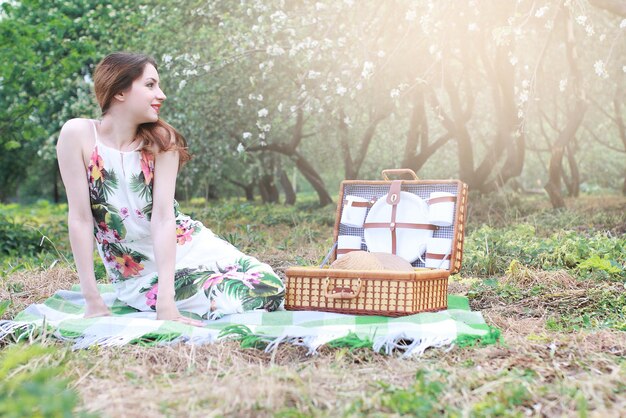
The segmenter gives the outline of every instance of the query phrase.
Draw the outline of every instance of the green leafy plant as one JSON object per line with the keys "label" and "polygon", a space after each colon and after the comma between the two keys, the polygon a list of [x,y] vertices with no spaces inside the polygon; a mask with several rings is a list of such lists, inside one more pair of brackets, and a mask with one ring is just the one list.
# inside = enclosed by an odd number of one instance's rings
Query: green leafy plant
{"label": "green leafy plant", "polygon": [[441,396],[446,387],[447,382],[444,375],[436,378],[429,376],[425,370],[417,370],[414,382],[406,388],[397,387],[381,381],[376,383],[381,390],[376,394],[374,399],[370,399],[366,402],[362,400],[357,400],[346,410],[346,416],[356,416],[367,415],[376,412],[394,413],[403,416],[445,416],[454,415],[456,411],[452,408],[440,402]]}
{"label": "green leafy plant", "polygon": [[475,404],[472,408],[472,416],[477,418],[488,417],[521,417],[525,415],[517,409],[531,401],[531,394],[526,387],[518,382],[506,382],[498,389],[488,394],[482,401]]}
{"label": "green leafy plant", "polygon": [[42,251],[44,247],[40,245],[42,241],[42,235],[35,228],[27,226],[20,222],[18,222],[14,219],[0,214],[0,256],[17,254],[24,255],[34,255]]}
{"label": "green leafy plant", "polygon": [[601,258],[599,255],[595,254],[594,255],[580,263],[577,268],[582,271],[603,271],[609,274],[620,274],[625,269],[613,260],[606,258]]}
{"label": "green leafy plant", "polygon": [[626,246],[626,237],[613,237],[601,232],[591,235],[584,235],[574,231],[557,231],[546,237],[538,235],[536,227],[529,224],[520,224],[505,228],[494,228],[484,225],[477,229],[467,237],[464,248],[463,273],[481,276],[503,275],[515,259],[524,266],[548,270],[567,269],[583,277],[610,280],[621,280],[626,278],[626,254],[623,250]]}
{"label": "green leafy plant", "polygon": [[64,369],[65,360],[54,347],[45,347],[39,344],[32,345],[12,345],[2,351],[0,355],[0,416],[8,418],[19,417],[85,417],[90,415],[75,411],[79,400],[76,391],[70,388],[68,379],[60,377]]}
{"label": "green leafy plant", "polygon": [[10,300],[2,300],[4,301],[0,301],[0,318],[2,317],[11,304]]}

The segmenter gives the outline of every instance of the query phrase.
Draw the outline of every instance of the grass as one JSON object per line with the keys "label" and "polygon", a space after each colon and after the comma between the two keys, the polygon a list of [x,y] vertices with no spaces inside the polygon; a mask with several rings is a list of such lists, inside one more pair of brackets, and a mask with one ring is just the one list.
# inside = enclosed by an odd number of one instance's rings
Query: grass
{"label": "grass", "polygon": [[[79,396],[65,408],[107,416],[262,416],[297,417],[416,416],[485,417],[504,416],[619,416],[626,408],[626,322],[625,253],[626,197],[584,197],[568,202],[568,210],[552,211],[544,198],[497,194],[486,199],[472,195],[463,270],[450,281],[450,292],[468,295],[473,309],[480,309],[489,323],[502,329],[504,344],[479,348],[456,348],[452,350],[430,350],[420,359],[404,360],[363,349],[323,348],[316,357],[309,357],[303,348],[282,345],[272,355],[231,342],[200,346],[128,347],[70,352],[64,344],[42,334],[36,342],[49,351],[36,359],[32,368],[55,371],[53,390],[68,388]],[[234,202],[206,205],[200,201],[182,207],[226,239],[282,271],[293,264],[318,264],[330,245],[335,208],[315,209],[309,202],[295,208]],[[44,249],[21,258],[11,254],[0,257],[0,301],[9,301],[1,318],[10,318],[31,303],[42,301],[56,290],[77,282],[76,273],[64,258],[71,259],[63,231],[63,208],[42,204],[26,208],[0,206],[0,214],[44,228],[50,241]],[[17,345],[4,343],[0,355],[5,355]]]}

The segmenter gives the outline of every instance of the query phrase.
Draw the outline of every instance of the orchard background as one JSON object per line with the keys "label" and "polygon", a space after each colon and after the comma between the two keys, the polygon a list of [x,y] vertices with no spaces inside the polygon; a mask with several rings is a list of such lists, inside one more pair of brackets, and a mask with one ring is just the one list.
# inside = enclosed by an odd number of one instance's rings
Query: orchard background
{"label": "orchard background", "polygon": [[[313,357],[300,347],[282,345],[272,354],[233,341],[201,346],[123,347],[72,351],[69,345],[43,333],[25,343],[6,338],[0,341],[0,416],[251,416],[303,417],[404,416],[620,416],[626,408],[626,117],[624,102],[626,82],[626,4],[619,0],[309,0],[51,1],[0,1],[0,319],[11,319],[22,309],[78,282],[67,236],[67,207],[54,153],[61,125],[72,117],[99,118],[91,75],[97,62],[109,52],[124,50],[148,53],[156,58],[167,99],[160,114],[186,136],[194,158],[179,174],[177,197],[184,211],[242,250],[271,264],[281,275],[288,266],[318,264],[332,244],[332,230],[341,179],[379,179],[381,168],[410,168],[426,179],[459,178],[471,186],[462,272],[451,277],[449,292],[467,296],[472,307],[503,332],[500,345],[432,350],[414,360],[374,353],[371,349],[323,348]],[[103,265],[96,264],[98,280],[107,282]]]}

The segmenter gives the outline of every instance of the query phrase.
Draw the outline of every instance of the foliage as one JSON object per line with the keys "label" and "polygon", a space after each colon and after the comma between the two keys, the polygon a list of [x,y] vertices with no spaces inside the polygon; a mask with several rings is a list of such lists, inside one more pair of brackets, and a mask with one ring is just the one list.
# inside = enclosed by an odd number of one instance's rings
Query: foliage
{"label": "foliage", "polygon": [[[216,149],[222,154],[223,168],[213,159],[199,161],[195,168],[199,176],[214,176],[215,170],[231,173],[241,168],[232,158],[236,150],[280,154],[287,165],[296,161],[295,150],[303,157],[315,157],[314,166],[324,168],[325,177],[333,180],[358,174],[371,178],[382,167],[411,162],[417,156],[433,163],[423,166],[432,173],[447,167],[444,176],[451,176],[458,169],[462,178],[481,187],[489,176],[503,175],[518,160],[523,165],[528,150],[536,151],[525,179],[530,188],[544,183],[550,137],[558,133],[567,112],[562,111],[578,94],[574,71],[558,56],[564,50],[566,25],[572,25],[578,44],[594,48],[582,48],[578,60],[584,76],[604,80],[593,93],[601,103],[623,84],[621,64],[614,58],[622,28],[619,17],[608,18],[575,2],[522,2],[502,4],[471,2],[461,5],[449,1],[420,3],[398,0],[355,6],[355,1],[322,2],[313,0],[287,4],[281,1],[255,1],[233,5],[210,4],[199,8],[194,2],[185,3],[175,14],[185,29],[210,43],[186,43],[181,50],[175,32],[172,45],[160,44],[166,66],[179,79],[177,93],[188,104],[202,108],[204,130],[196,133],[202,137],[205,157]],[[592,118],[601,120],[611,139],[593,148],[610,146],[621,151],[615,115],[594,113]],[[610,161],[610,169],[620,180],[622,164],[614,156],[595,152],[595,160]],[[184,122],[194,122],[194,129],[203,128],[184,112]],[[445,142],[446,153],[432,154]],[[586,176],[602,181],[592,170]],[[215,76],[218,86],[206,80]],[[216,98],[208,104],[205,95]]]}
{"label": "foliage", "polygon": [[5,216],[0,213],[0,256],[16,255],[27,256],[33,256],[43,250],[42,234],[34,227],[25,225]]}
{"label": "foliage", "polygon": [[[51,204],[47,201],[41,200],[35,204],[29,205],[10,204],[6,205],[0,204],[0,236],[11,237],[12,241],[7,238],[0,241],[0,277],[8,276],[17,271],[24,271],[40,269],[45,270],[55,266],[60,262],[70,263],[73,259],[69,244],[67,224],[67,204]],[[107,277],[105,268],[99,256],[94,254],[96,278],[100,280]]]}
{"label": "foliage", "polygon": [[7,418],[20,417],[72,417],[76,416],[85,417],[89,415],[81,412],[77,414],[75,409],[78,403],[78,397],[76,391],[69,388],[68,380],[60,377],[63,372],[66,359],[59,355],[63,352],[51,347],[45,347],[39,344],[27,345],[16,344],[4,349],[0,353],[0,415]]}
{"label": "foliage", "polygon": [[605,258],[600,258],[600,256],[596,254],[580,263],[577,267],[580,271],[584,272],[591,271],[604,272],[609,275],[614,274],[619,274],[623,272],[624,268],[621,266],[614,260],[608,259],[605,255]]}
{"label": "foliage", "polygon": [[46,200],[41,199],[34,203],[26,205],[14,203],[8,204],[0,204],[0,214],[2,214],[15,219],[24,220],[30,220],[40,224],[46,223],[55,224],[62,221],[66,218],[68,209],[67,204],[53,204]]}
{"label": "foliage", "polygon": [[[112,50],[139,50],[153,55],[159,60],[162,81],[168,97],[162,116],[184,133],[196,158],[180,174],[179,192],[186,198],[240,195],[244,188],[254,187],[261,177],[298,169],[296,187],[310,189],[317,179],[324,190],[345,177],[377,178],[381,168],[405,166],[419,170],[422,178],[460,177],[480,190],[518,176],[516,187],[535,188],[545,185],[552,145],[559,135],[576,100],[583,92],[589,105],[580,129],[569,137],[563,172],[570,179],[578,171],[577,185],[584,190],[616,190],[623,181],[623,117],[620,106],[625,80],[622,57],[624,23],[620,16],[597,9],[598,2],[565,2],[553,0],[506,2],[475,2],[390,0],[363,4],[348,0],[201,2],[195,0],[140,2],[126,0],[54,1],[29,0],[2,3],[0,69],[0,170],[0,200],[37,198],[44,194],[59,197],[53,147],[62,123],[73,116],[98,117],[91,93],[91,76],[96,62]],[[578,47],[575,69],[563,56],[570,31]]]}
{"label": "foliage", "polygon": [[545,195],[534,194],[530,195],[509,190],[502,190],[501,192],[488,195],[483,195],[470,191],[468,211],[470,221],[468,234],[472,233],[473,229],[486,225],[495,228],[504,228],[521,223],[533,225],[538,236],[545,237],[560,231],[575,231],[586,235],[595,231],[604,231],[608,234],[619,236],[626,232],[626,221],[623,198],[613,195],[602,195],[601,199],[597,196],[584,194],[576,198],[568,199],[568,208],[556,210],[550,207]]}
{"label": "foliage", "polygon": [[487,276],[502,275],[514,259],[526,266],[544,269],[572,269],[582,277],[593,277],[612,280],[622,280],[626,278],[626,256],[623,250],[626,246],[626,237],[613,237],[599,231],[591,235],[584,235],[574,231],[562,231],[553,233],[547,237],[537,236],[536,226],[528,224],[519,224],[514,226],[496,229],[486,225],[481,226],[467,237],[464,249],[463,270],[465,274]]}
{"label": "foliage", "polygon": [[230,200],[204,204],[200,207],[189,206],[189,215],[206,221],[211,225],[218,225],[231,221],[235,221],[240,224],[259,224],[267,226],[283,225],[296,226],[305,221],[316,223],[322,226],[329,226],[334,225],[335,208],[325,208],[321,210],[308,207],[306,201],[295,207],[245,202]]}
{"label": "foliage", "polygon": [[143,7],[135,1],[124,0],[55,1],[27,0],[18,2],[3,2],[0,23],[0,43],[4,46],[0,51],[0,146],[0,176],[3,186],[0,192],[0,202],[14,195],[16,187],[23,181],[26,170],[41,183],[42,175],[51,181],[43,184],[51,184],[57,180],[54,158],[54,144],[63,122],[73,117],[84,116],[97,116],[96,108],[90,92],[90,76],[96,62],[112,49],[124,49],[126,33],[139,31]]}
{"label": "foliage", "polygon": [[498,416],[499,417],[520,417],[525,416],[517,408],[526,404],[532,398],[531,394],[526,387],[518,382],[506,382],[497,390],[488,394],[484,400],[474,405],[472,409],[472,416],[477,418]]}
{"label": "foliage", "polygon": [[546,328],[550,330],[567,331],[573,330],[606,328],[622,331],[626,331],[626,294],[623,290],[607,289],[600,288],[589,291],[588,300],[591,302],[584,305],[583,307],[572,312],[566,312],[562,314],[550,316],[546,322]]}
{"label": "foliage", "polygon": [[[331,242],[327,243],[331,236],[321,231],[333,225],[335,212],[333,207],[317,208],[311,204],[309,196],[303,196],[300,203],[295,206],[286,206],[254,203],[232,199],[227,201],[213,202],[196,201],[196,203],[188,206],[183,205],[183,212],[189,214],[192,218],[200,220],[216,234],[245,252],[258,251],[269,248],[276,248],[280,250],[295,249],[298,242],[320,243],[330,246]],[[280,240],[277,234],[268,233],[268,229],[277,228],[282,229],[288,228],[289,233]]]}
{"label": "foliage", "polygon": [[378,412],[394,413],[403,416],[448,416],[452,411],[439,401],[446,382],[445,377],[434,378],[422,370],[418,370],[415,376],[415,380],[406,388],[397,387],[381,381],[376,382],[378,390],[374,396],[366,401],[358,400],[348,407],[346,411],[346,416],[366,415]]}
{"label": "foliage", "polygon": [[0,278],[20,270],[46,269],[57,264],[61,260],[65,261],[72,258],[67,233],[67,204],[56,205],[40,199],[35,205],[20,205],[16,204],[0,205],[0,236],[4,237],[0,242]]}
{"label": "foliage", "polygon": [[[330,245],[330,235],[326,232],[334,223],[334,207],[317,208],[311,196],[304,195],[297,206],[268,205],[243,201],[236,199],[218,202],[199,199],[183,204],[183,212],[202,222],[216,233],[245,252],[258,251],[273,247],[283,251],[297,248],[302,242],[320,244],[324,253]],[[47,269],[61,261],[69,264],[73,260],[69,243],[66,218],[67,212],[67,204],[55,205],[43,200],[33,205],[20,205],[16,204],[0,205],[0,232],[5,231],[7,236],[18,237],[23,243],[3,239],[0,243],[0,248],[13,248],[11,253],[0,251],[0,277],[22,270]],[[96,278],[106,279],[105,268],[99,256],[94,253]],[[270,234],[267,229],[275,227],[285,230],[285,234]],[[295,255],[302,265],[316,263],[320,260],[304,260],[301,256]]]}
{"label": "foliage", "polygon": [[[379,390],[367,400],[359,400],[346,409],[346,416],[376,415],[378,413],[397,414],[401,416],[444,416],[448,417],[467,416],[462,411],[441,401],[451,380],[448,372],[441,370],[430,372],[423,370],[418,370],[412,383],[406,387],[399,387],[383,382],[376,382]],[[526,386],[532,376],[522,370],[514,369],[500,376],[491,376],[490,390],[471,406],[470,416],[478,418],[495,416],[520,417],[528,410],[532,396]]]}
{"label": "foliage", "polygon": [[6,300],[8,301],[0,301],[0,319],[4,314],[7,309],[8,309],[11,304],[10,301]]}
{"label": "foliage", "polygon": [[396,388],[383,382],[378,382],[383,390],[381,402],[381,406],[388,409],[393,412],[403,415],[430,416],[439,414],[444,407],[439,403],[438,399],[445,387],[444,383],[436,380],[432,381],[428,379],[426,373],[418,371],[415,377],[415,381],[412,386],[406,389]]}

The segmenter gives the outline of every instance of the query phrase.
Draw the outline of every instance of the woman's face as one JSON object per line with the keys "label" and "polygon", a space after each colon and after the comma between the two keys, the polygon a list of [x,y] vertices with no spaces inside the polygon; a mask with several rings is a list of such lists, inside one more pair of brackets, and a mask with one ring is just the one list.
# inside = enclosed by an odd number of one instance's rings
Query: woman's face
{"label": "woman's face", "polygon": [[159,75],[154,65],[147,63],[144,68],[143,74],[133,82],[130,89],[125,94],[125,103],[128,110],[137,120],[139,124],[144,123],[155,122],[158,120],[160,107],[166,97],[160,87],[159,82]]}

